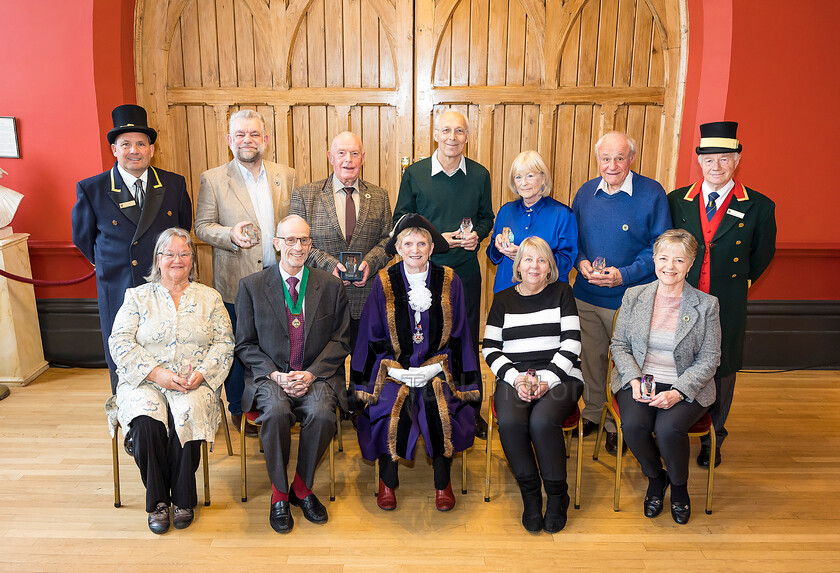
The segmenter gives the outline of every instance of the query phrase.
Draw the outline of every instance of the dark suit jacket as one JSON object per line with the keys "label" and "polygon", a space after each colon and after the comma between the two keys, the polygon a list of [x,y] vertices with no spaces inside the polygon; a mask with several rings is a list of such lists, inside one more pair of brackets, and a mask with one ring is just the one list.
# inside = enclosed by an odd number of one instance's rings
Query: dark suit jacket
{"label": "dark suit jacket", "polygon": [[301,186],[293,191],[289,213],[303,217],[309,224],[313,245],[306,265],[324,270],[331,273],[337,266],[339,253],[349,251],[360,252],[370,268],[369,279],[365,286],[360,288],[350,285],[346,288],[350,305],[350,313],[353,318],[359,319],[377,273],[386,266],[391,257],[385,253],[384,247],[388,240],[392,225],[392,213],[388,193],[378,186],[359,180],[360,205],[355,230],[348,245],[336,215],[332,175],[326,179]]}
{"label": "dark suit jacket", "polygon": [[[279,264],[241,279],[236,300],[236,352],[245,367],[245,387],[242,398],[243,411],[248,412],[254,409],[255,380],[267,377],[274,371],[289,372],[290,346],[286,308]],[[349,353],[349,316],[346,296],[342,282],[334,276],[317,269],[310,269],[304,300],[304,327],[305,333],[303,369],[312,373],[317,379],[327,381],[336,393],[342,409],[347,409],[344,361]]]}
{"label": "dark suit jacket", "polygon": [[[737,372],[741,367],[746,324],[748,287],[750,283],[758,279],[770,263],[775,253],[776,227],[774,202],[756,191],[742,186],[737,181],[727,211],[724,216],[711,242],[710,273],[710,293],[719,299],[722,335],[721,360],[718,375],[722,377]],[[701,181],[691,186],[678,189],[669,193],[668,198],[674,227],[688,230],[698,242],[698,253],[686,279],[692,286],[697,286],[706,248],[704,243],[700,218]]]}
{"label": "dark suit jacket", "polygon": [[150,167],[146,192],[146,203],[142,213],[134,203],[133,196],[124,184],[116,163],[110,170],[78,182],[76,190],[77,199],[71,214],[73,242],[86,258],[96,266],[97,292],[106,359],[110,367],[115,367],[108,348],[108,341],[115,316],[123,302],[126,289],[144,284],[153,262],[155,241],[161,232],[172,227],[180,227],[190,231],[192,224],[192,206],[183,177],[177,174]]}

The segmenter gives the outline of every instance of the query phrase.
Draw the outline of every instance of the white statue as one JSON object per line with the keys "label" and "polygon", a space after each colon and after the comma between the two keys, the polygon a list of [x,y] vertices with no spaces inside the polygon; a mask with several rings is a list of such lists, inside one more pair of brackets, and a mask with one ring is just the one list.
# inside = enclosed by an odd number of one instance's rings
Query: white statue
{"label": "white statue", "polygon": [[[0,238],[13,234],[10,225],[12,221],[21,201],[24,196],[20,193],[0,185]],[[0,178],[7,173],[0,167]]]}

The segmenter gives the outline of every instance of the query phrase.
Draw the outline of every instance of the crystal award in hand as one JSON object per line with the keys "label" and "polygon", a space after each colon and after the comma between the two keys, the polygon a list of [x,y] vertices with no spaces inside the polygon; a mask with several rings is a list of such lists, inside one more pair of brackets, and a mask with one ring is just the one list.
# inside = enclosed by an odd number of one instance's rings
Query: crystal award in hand
{"label": "crystal award in hand", "polygon": [[510,227],[504,227],[501,234],[504,247],[510,247],[514,242],[514,234]]}
{"label": "crystal award in hand", "polygon": [[656,391],[656,384],[653,375],[645,374],[642,379],[640,387],[641,395],[641,399],[646,400],[652,400],[655,395]]}
{"label": "crystal award in hand", "polygon": [[179,362],[178,366],[177,375],[182,378],[189,379],[190,376],[193,370],[191,363],[188,359],[184,358]]}
{"label": "crystal award in hand", "polygon": [[603,273],[606,267],[606,262],[604,257],[596,257],[592,264],[593,274],[599,275]]}
{"label": "crystal award in hand", "polygon": [[535,397],[535,396],[540,384],[538,376],[535,369],[528,369],[527,374],[527,378],[530,378],[530,380],[526,380],[526,388],[531,398]]}
{"label": "crystal award in hand", "polygon": [[255,245],[260,244],[261,240],[261,233],[258,227],[252,223],[249,223],[243,227],[243,233],[248,240],[250,241],[251,245]]}
{"label": "crystal award in hand", "polygon": [[464,239],[471,233],[473,229],[473,225],[470,217],[464,217],[460,225],[460,230],[461,238]]}

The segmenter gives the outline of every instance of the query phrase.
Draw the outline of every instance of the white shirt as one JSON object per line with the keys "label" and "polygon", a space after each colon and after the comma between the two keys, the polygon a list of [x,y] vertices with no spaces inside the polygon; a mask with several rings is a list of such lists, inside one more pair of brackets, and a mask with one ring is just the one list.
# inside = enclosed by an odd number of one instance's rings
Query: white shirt
{"label": "white shirt", "polygon": [[[622,184],[617,192],[624,192],[632,197],[633,187],[632,183],[633,173],[634,172],[630,171]],[[596,194],[600,190],[608,194],[610,194],[608,190],[607,183],[602,177],[600,182],[596,190]]]}
{"label": "white shirt", "polygon": [[237,160],[237,165],[245,182],[257,219],[256,223],[261,233],[261,239],[263,267],[270,266],[276,259],[275,253],[272,241],[274,236],[274,210],[271,195],[264,163],[261,164],[260,172],[256,180],[248,169]]}
{"label": "white shirt", "polygon": [[451,177],[459,170],[463,171],[464,174],[467,174],[465,158],[462,153],[459,165],[452,173],[447,173],[444,169],[437,157],[437,150],[432,154],[431,163],[432,164],[431,171],[431,175],[433,176],[440,172],[444,172],[447,176]]}
{"label": "white shirt", "polygon": [[[333,174],[332,179],[333,185],[336,214],[342,235],[346,237],[346,208],[347,196],[344,190],[346,186]],[[351,186],[354,190],[352,193],[356,215],[356,220],[358,220],[360,205],[360,194],[358,190],[359,182],[358,177]]]}
{"label": "white shirt", "polygon": [[143,189],[148,197],[148,175],[149,171],[148,167],[139,178],[129,173],[125,170],[117,162],[117,168],[124,183],[131,194],[136,200],[135,189],[135,182],[139,179],[142,181]]}
{"label": "white shirt", "polygon": [[[716,208],[721,206],[729,193],[734,187],[734,180],[730,180],[727,184],[717,191],[719,196],[716,200]],[[708,196],[713,190],[711,186],[704,180],[702,187],[702,191],[704,203],[704,206],[708,206],[709,202]]]}
{"label": "white shirt", "polygon": [[[298,280],[295,286],[295,292],[298,293],[298,298],[300,291],[300,287],[303,276],[303,267],[296,275],[291,275],[287,273],[280,263],[277,263],[283,280],[286,285],[287,290],[289,287],[288,278],[293,276],[298,279]],[[305,321],[305,312],[302,304],[301,308],[301,312],[304,316]],[[304,297],[305,299],[305,292]],[[291,289],[290,292],[291,295]]]}

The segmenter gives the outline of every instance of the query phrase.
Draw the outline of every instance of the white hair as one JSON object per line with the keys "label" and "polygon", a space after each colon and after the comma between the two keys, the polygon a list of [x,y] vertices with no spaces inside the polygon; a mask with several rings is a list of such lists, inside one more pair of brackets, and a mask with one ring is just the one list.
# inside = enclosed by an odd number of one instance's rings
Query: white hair
{"label": "white hair", "polygon": [[635,140],[631,137],[625,133],[618,131],[610,131],[599,138],[595,145],[595,149],[596,157],[599,157],[599,150],[601,145],[608,136],[620,136],[624,138],[628,145],[630,149],[630,155],[635,156],[637,149]]}
{"label": "white hair", "polygon": [[258,119],[261,125],[261,129],[264,135],[266,130],[265,125],[265,121],[262,115],[254,110],[246,109],[242,109],[232,114],[229,120],[229,134],[233,136],[234,128],[234,123],[238,120]]}

